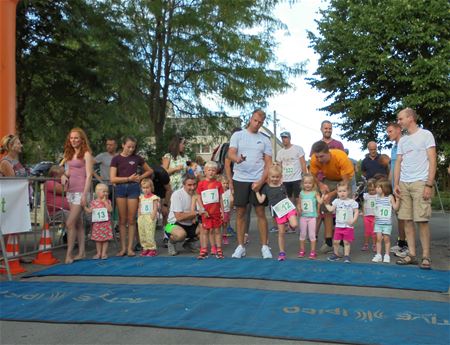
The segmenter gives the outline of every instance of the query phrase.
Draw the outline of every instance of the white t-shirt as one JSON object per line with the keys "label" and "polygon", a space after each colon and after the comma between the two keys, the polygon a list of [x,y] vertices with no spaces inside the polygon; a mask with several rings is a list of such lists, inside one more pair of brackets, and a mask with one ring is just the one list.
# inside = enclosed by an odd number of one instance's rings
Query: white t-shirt
{"label": "white t-shirt", "polygon": [[305,156],[304,149],[300,146],[296,145],[292,145],[289,149],[282,148],[277,154],[276,161],[281,162],[283,170],[283,182],[287,182],[298,181],[302,179],[302,174],[300,162],[300,158]]}
{"label": "white t-shirt", "polygon": [[377,194],[372,195],[368,193],[364,193],[363,195],[364,205],[364,215],[367,216],[373,216],[375,215],[376,205]]}
{"label": "white t-shirt", "polygon": [[419,128],[418,131],[413,134],[404,136],[399,140],[397,154],[402,156],[400,175],[400,181],[407,182],[426,181],[428,178],[429,163],[427,153],[427,149],[436,146],[434,138],[431,132],[427,130]]}
{"label": "white t-shirt", "polygon": [[[177,222],[175,215],[175,212],[190,212],[191,210],[192,196],[185,191],[184,188],[182,188],[175,191],[171,196],[171,202],[170,209],[168,217],[168,223],[173,224]],[[188,219],[183,221],[178,221],[178,223],[185,225],[192,225],[192,219]]]}
{"label": "white t-shirt", "polygon": [[266,136],[261,133],[252,133],[247,130],[242,130],[233,134],[230,140],[230,147],[237,149],[238,158],[241,154],[246,157],[246,160],[238,164],[234,164],[233,169],[233,180],[244,182],[253,182],[257,181],[261,178],[264,171],[264,155],[272,157],[272,150],[270,141]]}
{"label": "white t-shirt", "polygon": [[358,209],[358,204],[355,200],[351,199],[342,200],[337,198],[333,200],[332,205],[336,207],[335,211],[336,215],[336,227],[343,228],[352,228],[355,226],[351,226],[346,222],[350,219],[353,219],[354,209]]}

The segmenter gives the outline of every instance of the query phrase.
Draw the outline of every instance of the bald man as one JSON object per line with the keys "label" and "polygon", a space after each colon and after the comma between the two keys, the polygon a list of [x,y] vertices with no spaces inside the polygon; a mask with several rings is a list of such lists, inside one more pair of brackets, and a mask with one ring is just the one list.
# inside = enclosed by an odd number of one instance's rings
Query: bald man
{"label": "bald man", "polygon": [[387,165],[381,164],[380,159],[380,155],[378,151],[377,143],[373,141],[370,141],[367,146],[369,152],[363,160],[361,164],[361,171],[363,175],[368,179],[376,177],[380,177],[382,176],[387,177],[389,173],[389,169]]}

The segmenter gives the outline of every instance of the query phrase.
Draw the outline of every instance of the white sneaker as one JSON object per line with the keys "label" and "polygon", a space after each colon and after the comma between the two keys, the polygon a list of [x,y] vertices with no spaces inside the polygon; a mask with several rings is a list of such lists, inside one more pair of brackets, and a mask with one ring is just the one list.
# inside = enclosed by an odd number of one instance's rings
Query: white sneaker
{"label": "white sneaker", "polygon": [[232,258],[239,258],[239,259],[246,256],[246,250],[244,246],[240,245],[237,246],[239,247],[237,247],[232,255]]}
{"label": "white sneaker", "polygon": [[390,258],[389,254],[385,254],[383,258],[383,263],[390,263]]}
{"label": "white sneaker", "polygon": [[382,256],[381,254],[377,254],[373,257],[372,262],[376,262],[377,263],[382,262]]}
{"label": "white sneaker", "polygon": [[263,245],[261,249],[261,251],[263,259],[270,259],[272,258],[272,254],[269,247],[267,245]]}
{"label": "white sneaker", "polygon": [[391,247],[390,251],[391,253],[395,253],[395,252],[400,250],[402,248],[397,245],[392,247]]}

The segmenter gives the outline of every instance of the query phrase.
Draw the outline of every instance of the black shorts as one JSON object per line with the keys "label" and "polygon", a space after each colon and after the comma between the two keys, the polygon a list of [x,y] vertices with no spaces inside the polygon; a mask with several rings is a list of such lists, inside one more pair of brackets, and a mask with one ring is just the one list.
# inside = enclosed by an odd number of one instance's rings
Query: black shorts
{"label": "black shorts", "polygon": [[[190,225],[185,225],[177,222],[173,225],[179,226],[185,230],[186,234],[186,239],[192,239],[196,238],[196,230],[198,226],[198,223],[197,223]],[[170,232],[165,231],[166,235],[166,236],[170,238],[171,235]]]}
{"label": "black shorts", "polygon": [[233,180],[233,185],[234,191],[233,195],[234,201],[234,205],[238,207],[244,207],[250,204],[254,206],[267,206],[268,204],[267,197],[263,204],[258,202],[255,192],[251,188],[253,182],[242,182]]}
{"label": "black shorts", "polygon": [[299,197],[301,189],[300,186],[301,180],[297,180],[297,181],[286,182],[282,182],[285,187],[287,194],[288,198],[292,198],[293,197],[297,199]]}

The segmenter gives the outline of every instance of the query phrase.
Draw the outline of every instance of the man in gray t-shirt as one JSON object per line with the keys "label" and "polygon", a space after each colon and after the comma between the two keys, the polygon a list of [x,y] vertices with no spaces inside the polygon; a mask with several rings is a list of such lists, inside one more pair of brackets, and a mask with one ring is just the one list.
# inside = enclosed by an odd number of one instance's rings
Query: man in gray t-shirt
{"label": "man in gray t-shirt", "polygon": [[116,154],[117,144],[115,139],[106,139],[106,151],[99,154],[94,158],[95,164],[99,164],[100,168],[100,175],[94,171],[94,175],[97,180],[101,182],[110,181],[110,164],[112,159]]}

